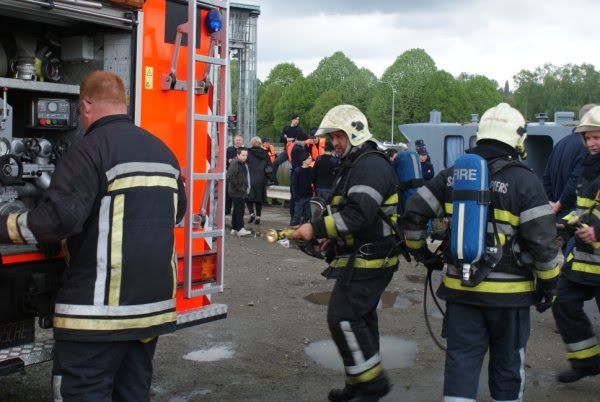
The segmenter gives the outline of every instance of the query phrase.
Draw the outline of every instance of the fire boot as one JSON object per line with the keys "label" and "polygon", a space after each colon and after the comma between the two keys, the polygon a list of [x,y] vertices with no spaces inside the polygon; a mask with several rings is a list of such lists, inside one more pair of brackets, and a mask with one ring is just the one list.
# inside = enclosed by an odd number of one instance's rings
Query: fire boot
{"label": "fire boot", "polygon": [[349,385],[345,385],[344,389],[333,389],[329,391],[328,397],[329,401],[337,402],[341,402],[350,401],[356,396],[356,392],[354,388]]}
{"label": "fire boot", "polygon": [[560,382],[565,383],[569,383],[577,381],[585,377],[594,376],[600,374],[600,367],[591,367],[593,368],[581,369],[576,369],[572,368],[564,371],[558,374],[557,379]]}

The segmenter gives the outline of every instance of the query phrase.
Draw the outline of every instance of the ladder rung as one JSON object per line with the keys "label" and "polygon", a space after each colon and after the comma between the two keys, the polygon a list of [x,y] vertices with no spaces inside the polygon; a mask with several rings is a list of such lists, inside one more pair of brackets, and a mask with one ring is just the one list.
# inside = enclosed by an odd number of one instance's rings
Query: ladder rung
{"label": "ladder rung", "polygon": [[193,179],[196,180],[224,180],[225,178],[225,174],[223,173],[197,173],[193,175]]}
{"label": "ladder rung", "polygon": [[199,120],[203,121],[221,123],[225,123],[227,122],[227,118],[223,116],[213,115],[195,114],[194,117],[195,120]]}
{"label": "ladder rung", "polygon": [[200,232],[193,232],[192,234],[192,238],[196,239],[197,238],[218,237],[223,237],[224,233],[224,229],[216,229],[212,230],[208,230]]}
{"label": "ladder rung", "polygon": [[221,8],[226,9],[228,8],[228,4],[226,1],[220,0],[196,0],[197,5],[205,5],[217,7]]}
{"label": "ladder rung", "polygon": [[225,59],[206,56],[200,55],[195,55],[194,59],[198,62],[203,62],[216,65],[220,65],[224,66],[228,64],[228,61]]}

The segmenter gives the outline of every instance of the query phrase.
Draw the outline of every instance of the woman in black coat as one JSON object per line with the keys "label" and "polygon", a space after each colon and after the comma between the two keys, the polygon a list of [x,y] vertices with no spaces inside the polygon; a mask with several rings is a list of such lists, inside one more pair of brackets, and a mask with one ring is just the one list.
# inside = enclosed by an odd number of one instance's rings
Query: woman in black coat
{"label": "woman in black coat", "polygon": [[267,201],[266,196],[266,190],[268,177],[273,168],[267,151],[262,148],[262,143],[261,138],[257,136],[252,138],[250,142],[250,146],[248,154],[248,166],[250,171],[251,183],[250,192],[247,198],[246,203],[248,209],[250,213],[249,223],[260,224],[260,220],[262,208],[262,204]]}

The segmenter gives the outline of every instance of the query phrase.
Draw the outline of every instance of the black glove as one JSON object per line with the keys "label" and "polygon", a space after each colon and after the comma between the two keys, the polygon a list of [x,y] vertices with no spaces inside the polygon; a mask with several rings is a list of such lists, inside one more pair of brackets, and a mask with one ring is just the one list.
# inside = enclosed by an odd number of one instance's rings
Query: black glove
{"label": "black glove", "polygon": [[536,302],[535,305],[538,312],[542,313],[552,306],[552,302],[553,303],[556,296],[557,278],[555,278],[544,280],[538,278],[536,281],[536,285],[535,298]]}
{"label": "black glove", "polygon": [[429,270],[442,270],[444,265],[443,259],[442,259],[441,255],[431,252],[426,246],[412,252],[413,256],[415,257],[416,261],[422,264]]}

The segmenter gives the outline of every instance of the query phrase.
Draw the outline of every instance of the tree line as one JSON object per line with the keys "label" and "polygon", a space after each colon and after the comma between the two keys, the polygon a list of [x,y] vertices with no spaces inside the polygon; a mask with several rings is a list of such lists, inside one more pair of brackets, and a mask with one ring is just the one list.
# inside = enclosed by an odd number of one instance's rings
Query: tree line
{"label": "tree line", "polygon": [[[536,113],[545,112],[551,116],[557,110],[577,111],[582,104],[600,100],[600,73],[590,64],[558,66],[546,65],[533,71],[523,70],[513,77],[517,90],[511,91],[507,82],[500,88],[497,82],[482,75],[461,74],[456,77],[445,71],[437,68],[433,59],[422,49],[411,49],[398,56],[392,65],[386,68],[380,80],[368,69],[359,67],[341,51],[321,60],[316,69],[305,77],[300,69],[292,63],[282,63],[275,66],[270,72],[266,80],[258,83],[257,128],[259,135],[277,140],[282,128],[289,123],[291,113],[300,113],[302,129],[307,132],[312,128],[318,126],[325,113],[333,106],[343,103],[355,105],[367,115],[372,133],[379,139],[389,140],[392,106],[392,90],[395,90],[394,124],[424,122],[429,120],[429,112],[434,109],[441,112],[444,121],[468,122],[472,113],[480,115],[487,109],[502,101],[506,101],[521,111],[527,119],[533,120]],[[394,138],[402,140],[400,133],[395,129]]]}

